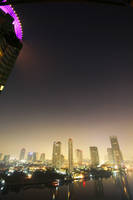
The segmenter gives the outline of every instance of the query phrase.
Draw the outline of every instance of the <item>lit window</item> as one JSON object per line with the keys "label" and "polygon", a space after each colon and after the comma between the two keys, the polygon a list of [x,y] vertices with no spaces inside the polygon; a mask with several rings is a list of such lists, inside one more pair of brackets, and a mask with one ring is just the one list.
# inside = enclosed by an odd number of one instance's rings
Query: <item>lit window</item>
{"label": "lit window", "polygon": [[2,85],[0,85],[0,90],[1,92],[4,88],[4,86]]}

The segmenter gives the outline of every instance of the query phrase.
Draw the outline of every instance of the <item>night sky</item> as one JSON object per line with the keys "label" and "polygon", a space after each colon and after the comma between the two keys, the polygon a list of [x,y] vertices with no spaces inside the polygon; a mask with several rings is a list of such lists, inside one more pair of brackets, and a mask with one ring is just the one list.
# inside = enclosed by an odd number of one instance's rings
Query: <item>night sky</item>
{"label": "night sky", "polygon": [[19,5],[16,9],[22,22],[24,35],[24,47],[17,61],[16,65],[0,98],[1,115],[0,116],[0,152],[7,153],[18,156],[21,148],[25,147],[27,151],[43,152],[46,153],[46,158],[51,158],[53,141],[62,141],[62,151],[67,157],[67,146],[68,138],[71,137],[74,142],[74,149],[78,148],[83,150],[84,157],[88,159],[89,153],[89,146],[98,146],[100,153],[100,158],[103,159],[106,154],[106,148],[110,146],[109,135],[117,135],[125,159],[133,159],[133,153],[132,149],[133,139],[133,9],[128,8],[98,5],[76,4],[38,4]]}

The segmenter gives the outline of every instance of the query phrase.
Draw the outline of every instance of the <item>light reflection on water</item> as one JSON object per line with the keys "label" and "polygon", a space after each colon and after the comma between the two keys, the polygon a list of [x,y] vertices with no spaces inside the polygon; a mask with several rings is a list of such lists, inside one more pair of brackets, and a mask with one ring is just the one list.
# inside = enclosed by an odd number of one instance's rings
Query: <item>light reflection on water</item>
{"label": "light reflection on water", "polygon": [[71,183],[58,187],[47,187],[44,185],[40,185],[32,186],[19,187],[19,186],[14,189],[10,190],[5,190],[1,197],[2,200],[6,200],[10,199],[15,200],[30,200],[28,199],[37,200],[84,200],[88,199],[93,200],[131,200],[133,199],[132,195],[133,189],[133,173],[131,173],[127,176],[118,174],[108,179],[103,179],[91,180],[87,181],[83,180],[76,182]]}

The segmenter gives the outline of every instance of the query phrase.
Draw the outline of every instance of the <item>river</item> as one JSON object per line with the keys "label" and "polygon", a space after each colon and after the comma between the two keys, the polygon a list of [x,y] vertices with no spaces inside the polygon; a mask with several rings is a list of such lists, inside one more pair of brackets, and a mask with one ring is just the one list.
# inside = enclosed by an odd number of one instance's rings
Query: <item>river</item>
{"label": "river", "polygon": [[13,189],[10,188],[1,193],[1,195],[0,200],[132,200],[133,198],[133,173],[129,172],[127,176],[122,176],[118,174],[116,174],[110,178],[106,179],[93,180],[86,181],[84,180],[76,181],[72,183],[57,187],[49,187],[45,185],[24,186],[12,188]]}

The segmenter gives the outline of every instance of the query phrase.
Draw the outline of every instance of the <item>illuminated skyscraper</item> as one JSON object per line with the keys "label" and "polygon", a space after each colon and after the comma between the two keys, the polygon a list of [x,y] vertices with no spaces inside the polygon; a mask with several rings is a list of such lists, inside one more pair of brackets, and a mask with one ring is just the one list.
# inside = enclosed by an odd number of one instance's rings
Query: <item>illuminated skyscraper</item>
{"label": "illuminated skyscraper", "polygon": [[112,148],[107,148],[108,160],[110,164],[113,164],[113,152]]}
{"label": "illuminated skyscraper", "polygon": [[61,143],[59,140],[58,142],[54,142],[53,146],[53,150],[52,163],[54,168],[60,169],[61,167]]}
{"label": "illuminated skyscraper", "polygon": [[19,54],[22,47],[22,43],[16,35],[14,30],[14,26],[13,22],[14,20],[10,15],[2,13],[4,12],[0,10],[1,17],[0,24],[0,91],[2,91],[3,90],[7,80],[14,66],[16,60]]}
{"label": "illuminated skyscraper", "polygon": [[68,167],[69,172],[72,172],[73,170],[73,142],[71,138],[68,140],[68,155],[69,169]]}
{"label": "illuminated skyscraper", "polygon": [[33,158],[33,152],[28,152],[27,159],[28,162],[32,162]]}
{"label": "illuminated skyscraper", "polygon": [[32,161],[35,162],[38,160],[38,152],[33,152]]}
{"label": "illuminated skyscraper", "polygon": [[77,149],[76,152],[77,164],[78,166],[82,166],[82,161],[83,157],[82,152],[80,149]]}
{"label": "illuminated skyscraper", "polygon": [[1,161],[3,157],[3,153],[0,153],[0,161]]}
{"label": "illuminated skyscraper", "polygon": [[20,152],[20,155],[19,160],[24,160],[25,156],[26,150],[25,148],[22,148]]}
{"label": "illuminated skyscraper", "polygon": [[61,166],[65,165],[64,164],[64,157],[61,153]]}
{"label": "illuminated skyscraper", "polygon": [[40,161],[44,163],[45,161],[45,153],[41,153],[40,160]]}
{"label": "illuminated skyscraper", "polygon": [[113,160],[114,164],[119,165],[121,165],[123,161],[122,154],[120,150],[120,149],[117,137],[115,136],[111,136],[110,139],[112,148],[113,156]]}
{"label": "illuminated skyscraper", "polygon": [[3,159],[4,163],[8,164],[6,163],[8,163],[10,159],[10,155],[5,155]]}
{"label": "illuminated skyscraper", "polygon": [[95,166],[99,165],[99,159],[98,148],[96,147],[90,147],[90,151],[91,163],[92,167],[97,167]]}

